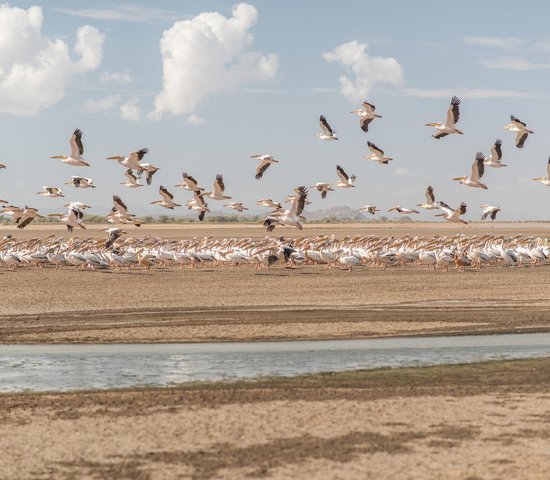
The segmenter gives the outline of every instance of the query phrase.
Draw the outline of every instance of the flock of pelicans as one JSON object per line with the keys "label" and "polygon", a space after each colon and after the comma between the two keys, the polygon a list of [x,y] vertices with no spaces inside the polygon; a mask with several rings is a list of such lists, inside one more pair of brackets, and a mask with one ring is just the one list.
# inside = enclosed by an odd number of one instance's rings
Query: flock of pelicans
{"label": "flock of pelicans", "polygon": [[127,232],[117,227],[106,228],[107,238],[100,239],[58,238],[52,235],[43,240],[37,238],[18,240],[9,235],[0,240],[0,265],[12,270],[18,267],[74,267],[78,269],[126,269],[176,266],[182,268],[187,265],[193,268],[223,266],[254,265],[256,269],[268,269],[275,264],[282,264],[293,269],[298,265],[324,265],[328,268],[338,267],[352,271],[353,267],[369,265],[373,267],[423,266],[446,271],[452,266],[462,272],[466,267],[479,268],[483,266],[504,265],[508,266],[537,265],[546,262],[550,254],[550,247],[546,239],[522,235],[507,237],[491,234],[480,236],[457,235],[449,237],[431,237],[405,236],[401,238],[374,236],[334,238],[323,235],[290,239],[282,237],[266,237],[262,239],[238,238],[215,240],[211,237],[182,240],[165,240],[149,236],[139,238],[121,237]]}

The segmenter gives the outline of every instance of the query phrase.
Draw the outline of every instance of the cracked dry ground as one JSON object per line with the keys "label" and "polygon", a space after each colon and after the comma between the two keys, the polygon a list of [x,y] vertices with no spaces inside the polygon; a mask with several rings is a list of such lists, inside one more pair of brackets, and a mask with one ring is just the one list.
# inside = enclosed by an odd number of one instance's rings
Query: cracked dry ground
{"label": "cracked dry ground", "polygon": [[165,479],[275,478],[478,479],[547,479],[550,466],[550,358],[456,366],[341,373],[228,384],[187,385],[177,388],[59,394],[0,395],[0,470],[4,479],[54,478],[59,479],[88,478]]}

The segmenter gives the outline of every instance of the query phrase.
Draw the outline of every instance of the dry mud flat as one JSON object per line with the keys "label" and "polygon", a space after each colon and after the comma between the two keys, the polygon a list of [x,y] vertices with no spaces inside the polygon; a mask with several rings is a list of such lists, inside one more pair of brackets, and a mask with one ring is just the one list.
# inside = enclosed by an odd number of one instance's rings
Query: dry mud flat
{"label": "dry mud flat", "polygon": [[357,372],[230,384],[190,385],[179,388],[76,393],[0,395],[0,471],[3,479],[74,478],[161,479],[184,478],[198,479],[268,478],[348,479],[363,478],[390,479],[548,479],[550,455],[550,359],[496,362],[471,365]]}

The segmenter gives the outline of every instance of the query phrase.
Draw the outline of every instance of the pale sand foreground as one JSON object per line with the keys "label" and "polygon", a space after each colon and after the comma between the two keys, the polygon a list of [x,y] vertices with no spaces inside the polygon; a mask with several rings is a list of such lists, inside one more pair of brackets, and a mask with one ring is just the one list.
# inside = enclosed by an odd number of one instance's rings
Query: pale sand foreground
{"label": "pale sand foreground", "polygon": [[[0,342],[152,342],[254,340],[321,338],[350,338],[397,335],[545,331],[550,331],[550,264],[537,267],[493,267],[465,273],[434,271],[420,267],[392,268],[384,271],[370,267],[357,268],[350,273],[336,269],[326,270],[324,266],[302,266],[295,270],[277,267],[268,272],[254,270],[251,266],[192,269],[158,268],[151,271],[78,271],[73,268],[52,269],[21,268],[12,272],[0,268]],[[444,224],[362,225],[309,225],[303,233],[313,235],[321,232],[339,235],[403,235],[407,233],[424,235],[464,233],[481,235],[486,232],[514,234],[522,233],[545,236],[550,234],[550,224],[507,224],[460,226]],[[243,237],[265,235],[265,231],[257,226],[227,225],[155,225],[131,230],[132,235],[152,234],[164,238],[184,238],[207,235],[221,238],[231,236]],[[14,234],[28,237],[65,234],[60,226],[54,227],[40,225]],[[91,226],[86,235],[103,236],[99,226]],[[280,229],[280,234],[296,236],[298,230]]]}
{"label": "pale sand foreground", "polygon": [[270,478],[348,479],[359,478],[394,479],[547,479],[550,468],[550,359],[528,361],[496,362],[475,365],[376,371],[317,376],[288,380],[206,385],[161,390],[31,395],[0,395],[0,471],[4,479],[71,478],[163,479],[181,478],[206,479]]}

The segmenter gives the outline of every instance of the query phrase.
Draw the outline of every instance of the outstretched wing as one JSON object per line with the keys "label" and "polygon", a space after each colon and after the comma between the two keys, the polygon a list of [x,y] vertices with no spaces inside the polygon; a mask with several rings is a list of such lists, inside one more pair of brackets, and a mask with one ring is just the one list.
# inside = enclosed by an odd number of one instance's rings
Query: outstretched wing
{"label": "outstretched wing", "polygon": [[320,124],[321,128],[325,134],[330,136],[334,135],[334,133],[332,129],[328,123],[325,117],[326,116],[321,115],[320,118]]}
{"label": "outstretched wing", "polygon": [[432,204],[435,203],[435,197],[433,192],[433,188],[432,186],[428,186],[426,191],[425,194],[427,201],[428,204]]}
{"label": "outstretched wing", "polygon": [[458,122],[460,115],[459,107],[460,103],[460,98],[453,96],[447,113],[446,126],[452,127]]}
{"label": "outstretched wing", "polygon": [[82,141],[82,131],[77,128],[73,133],[70,139],[71,153],[71,158],[77,158],[81,156],[84,152]]}
{"label": "outstretched wing", "polygon": [[345,171],[344,172],[343,168],[338,165],[337,164],[336,171],[337,169],[337,174],[341,180],[341,181],[345,183],[349,182],[349,178]]}

